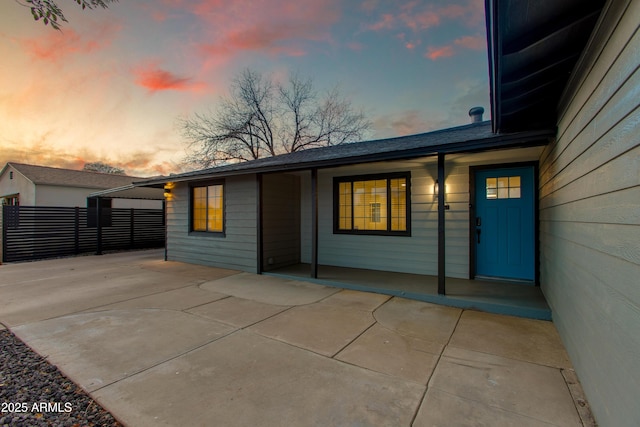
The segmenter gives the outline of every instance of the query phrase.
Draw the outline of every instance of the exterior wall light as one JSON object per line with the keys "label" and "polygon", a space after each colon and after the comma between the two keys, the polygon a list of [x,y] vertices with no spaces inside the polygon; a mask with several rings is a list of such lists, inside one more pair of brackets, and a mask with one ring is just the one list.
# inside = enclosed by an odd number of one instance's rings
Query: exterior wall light
{"label": "exterior wall light", "polygon": [[[434,182],[433,197],[434,202],[438,202],[439,187],[439,183],[437,179]],[[450,206],[446,203],[447,195],[447,189],[446,184],[442,187],[444,187],[444,194],[445,204],[444,206],[445,210],[449,210]]]}

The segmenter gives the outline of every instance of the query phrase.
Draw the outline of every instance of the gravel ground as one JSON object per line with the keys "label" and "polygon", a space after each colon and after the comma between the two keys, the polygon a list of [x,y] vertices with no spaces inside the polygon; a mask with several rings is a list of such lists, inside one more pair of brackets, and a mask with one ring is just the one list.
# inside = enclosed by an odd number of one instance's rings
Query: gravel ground
{"label": "gravel ground", "polygon": [[108,427],[121,427],[122,425],[115,420],[112,415],[95,402],[79,387],[61,374],[59,370],[33,351],[8,330],[1,330],[0,336],[0,427],[15,426],[35,427],[40,426],[89,427],[93,426]]}

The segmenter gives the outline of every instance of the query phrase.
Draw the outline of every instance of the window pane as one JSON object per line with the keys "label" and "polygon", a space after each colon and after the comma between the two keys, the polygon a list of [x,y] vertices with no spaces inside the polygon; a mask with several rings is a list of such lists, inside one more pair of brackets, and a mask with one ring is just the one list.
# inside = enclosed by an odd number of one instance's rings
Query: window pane
{"label": "window pane", "polygon": [[223,232],[223,214],[224,210],[223,193],[223,185],[214,185],[205,187],[193,187],[193,209],[192,226],[194,231],[206,231]]}
{"label": "window pane", "polygon": [[505,188],[509,186],[508,183],[508,178],[506,177],[499,177],[498,179],[497,177],[498,188]]}
{"label": "window pane", "polygon": [[406,231],[406,181],[405,177],[400,179],[392,179],[390,183],[391,195],[391,206],[392,210],[391,215],[391,230],[396,231]]}
{"label": "window pane", "polygon": [[223,232],[223,185],[215,185],[207,187],[208,195],[208,222],[207,227],[208,231],[219,232]]}
{"label": "window pane", "polygon": [[495,178],[487,178],[486,181],[486,198],[489,199],[496,199],[497,197],[497,179]]}
{"label": "window pane", "polygon": [[387,193],[387,180],[372,180],[363,182],[364,186],[364,229],[369,230],[387,230]]}
{"label": "window pane", "polygon": [[510,188],[509,191],[509,198],[520,198],[521,196],[521,190],[518,186],[518,188]]}
{"label": "window pane", "polygon": [[369,231],[407,231],[406,219],[408,202],[407,197],[407,188],[408,180],[404,178],[382,179],[339,182],[337,186],[337,211],[336,227],[340,230]]}
{"label": "window pane", "polygon": [[352,226],[351,224],[352,210],[352,205],[351,182],[344,182],[339,184],[339,229],[346,230],[350,230]]}
{"label": "window pane", "polygon": [[206,188],[202,187],[193,188],[193,229],[196,231],[206,231]]}
{"label": "window pane", "polygon": [[520,181],[520,176],[511,176],[513,177],[509,177],[509,187],[512,188],[516,187],[520,187],[521,183],[520,185],[521,179]]}

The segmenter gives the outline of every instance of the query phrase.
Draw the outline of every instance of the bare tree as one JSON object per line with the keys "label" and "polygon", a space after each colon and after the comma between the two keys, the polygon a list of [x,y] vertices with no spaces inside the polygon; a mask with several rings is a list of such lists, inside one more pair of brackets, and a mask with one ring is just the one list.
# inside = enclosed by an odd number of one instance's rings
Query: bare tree
{"label": "bare tree", "polygon": [[250,160],[317,147],[341,144],[361,139],[370,126],[362,111],[356,111],[348,100],[340,96],[337,88],[320,97],[313,87],[311,79],[303,79],[297,74],[292,75],[286,84],[277,84],[252,70],[245,70],[233,80],[229,98],[222,98],[219,109],[206,115],[198,113],[191,118],[179,119],[179,127],[187,143],[187,156],[184,160],[190,165],[203,168],[225,163]]}
{"label": "bare tree", "polygon": [[[52,28],[59,30],[61,29],[60,21],[68,22],[61,9],[55,1],[51,0],[14,0],[19,4],[29,8],[35,21],[42,20],[45,25],[50,24]],[[108,8],[108,3],[112,3],[118,0],[72,0],[84,9],[93,9],[97,7]]]}
{"label": "bare tree", "polygon": [[106,164],[102,162],[90,162],[85,164],[82,170],[84,171],[88,171],[104,173],[121,175],[125,173],[124,169],[119,168]]}

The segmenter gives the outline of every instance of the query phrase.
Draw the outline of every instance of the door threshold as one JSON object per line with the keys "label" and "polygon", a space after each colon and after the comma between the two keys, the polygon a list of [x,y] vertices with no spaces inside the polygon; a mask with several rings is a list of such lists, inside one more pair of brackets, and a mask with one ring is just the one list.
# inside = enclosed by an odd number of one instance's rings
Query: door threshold
{"label": "door threshold", "polygon": [[516,284],[529,285],[534,286],[535,284],[534,280],[519,279],[500,277],[488,276],[476,275],[473,280],[479,280],[505,283]]}

